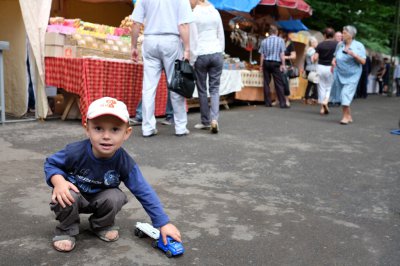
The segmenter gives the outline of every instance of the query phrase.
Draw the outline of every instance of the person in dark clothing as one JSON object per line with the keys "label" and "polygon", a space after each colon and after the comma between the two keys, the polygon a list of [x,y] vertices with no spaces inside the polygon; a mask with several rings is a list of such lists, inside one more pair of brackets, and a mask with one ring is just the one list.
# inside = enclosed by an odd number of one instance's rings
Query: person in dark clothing
{"label": "person in dark clothing", "polygon": [[379,88],[379,94],[381,95],[384,91],[384,77],[386,73],[386,68],[385,63],[386,62],[382,61],[380,63],[379,69],[377,73],[377,77]]}
{"label": "person in dark clothing", "polygon": [[285,48],[285,44],[283,39],[277,36],[278,30],[276,26],[272,25],[271,24],[269,32],[270,36],[262,41],[259,52],[261,54],[260,61],[260,69],[263,73],[264,79],[264,100],[266,108],[272,106],[269,94],[270,92],[270,88],[271,74],[274,80],[276,94],[281,108],[288,108],[285,101],[284,92],[284,84],[282,72],[284,71],[285,67],[285,60],[284,56]]}
{"label": "person in dark clothing", "polygon": [[294,65],[294,60],[296,60],[296,53],[293,42],[289,39],[289,36],[287,32],[281,32],[281,37],[284,39],[286,48],[284,54],[286,69],[283,73],[284,81],[284,92],[286,105],[290,107],[290,103],[289,99],[290,93],[290,85],[289,78],[287,72],[287,68],[293,65]]}
{"label": "person in dark clothing", "polygon": [[334,55],[338,42],[334,38],[335,30],[329,27],[324,30],[324,34],[325,40],[318,44],[316,48],[316,52],[313,57],[314,57],[314,61],[318,62],[317,68],[317,72],[319,76],[318,91],[318,102],[321,106],[320,110],[320,114],[323,115],[328,114],[329,112],[328,104],[329,100],[333,103],[340,103],[340,93],[333,89],[333,91],[331,92],[333,81],[332,62]]}
{"label": "person in dark clothing", "polygon": [[33,86],[32,78],[30,68],[30,66],[29,57],[26,62],[27,64],[27,69],[29,81],[28,90],[28,107],[27,111],[30,113],[34,113],[35,111],[35,96]]}
{"label": "person in dark clothing", "polygon": [[384,58],[385,72],[382,78],[383,80],[383,93],[387,93],[388,91],[389,82],[390,70],[390,64],[388,58]]}
{"label": "person in dark clothing", "polygon": [[[315,48],[316,48],[318,44],[318,40],[314,37],[312,36],[310,37],[309,38],[309,48],[307,49],[305,61],[305,65],[306,77],[308,77],[311,71],[312,72],[316,72],[317,70],[317,65],[313,60],[313,56],[316,52]],[[316,103],[318,99],[318,95],[317,84],[310,80],[308,80],[304,98],[306,104],[311,104]]]}
{"label": "person in dark clothing", "polygon": [[358,97],[356,98],[361,98],[366,99],[368,95],[367,93],[368,77],[371,72],[371,60],[369,56],[367,56],[366,59],[366,63],[363,65],[362,72],[358,85],[357,92],[356,96]]}

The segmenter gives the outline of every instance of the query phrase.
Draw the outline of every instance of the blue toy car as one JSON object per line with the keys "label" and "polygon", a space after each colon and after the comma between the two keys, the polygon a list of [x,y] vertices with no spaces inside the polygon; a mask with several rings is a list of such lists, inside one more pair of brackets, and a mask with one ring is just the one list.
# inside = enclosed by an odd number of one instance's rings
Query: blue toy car
{"label": "blue toy car", "polygon": [[184,253],[184,248],[182,244],[182,243],[176,241],[172,238],[168,236],[167,237],[167,245],[164,245],[162,238],[158,229],[154,228],[151,224],[145,223],[137,222],[134,234],[140,238],[142,238],[148,236],[154,239],[152,243],[153,248],[158,248],[164,251],[165,252],[167,257],[170,258],[170,257],[180,255]]}
{"label": "blue toy car", "polygon": [[151,245],[155,248],[159,247],[158,248],[164,251],[167,257],[170,258],[170,257],[180,255],[184,253],[184,248],[182,244],[182,243],[176,241],[172,238],[168,236],[167,237],[167,245],[164,245],[162,238],[161,236],[158,240],[154,240]]}

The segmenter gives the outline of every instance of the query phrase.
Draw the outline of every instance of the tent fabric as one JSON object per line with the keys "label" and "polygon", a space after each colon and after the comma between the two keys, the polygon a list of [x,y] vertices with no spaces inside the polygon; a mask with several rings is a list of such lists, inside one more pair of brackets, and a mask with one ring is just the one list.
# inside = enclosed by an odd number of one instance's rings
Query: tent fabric
{"label": "tent fabric", "polygon": [[236,11],[249,12],[255,7],[259,4],[260,0],[209,0],[209,2],[213,4],[216,9],[227,11]]}
{"label": "tent fabric", "polygon": [[29,41],[35,62],[37,75],[38,77],[36,81],[36,110],[38,118],[46,118],[49,111],[49,108],[47,98],[45,91],[45,80],[44,57],[44,46],[45,34],[47,27],[51,8],[52,0],[35,0],[33,1],[19,0],[21,11]]}
{"label": "tent fabric", "polygon": [[277,24],[283,29],[290,32],[306,31],[309,29],[299,20],[288,20],[284,21],[277,21]]}
{"label": "tent fabric", "polygon": [[258,10],[258,13],[270,13],[274,13],[273,9],[277,13],[276,17],[280,20],[297,19],[301,19],[312,15],[312,10],[310,6],[303,0],[239,0],[209,0],[217,9],[226,11],[245,12],[249,12],[253,9]]}
{"label": "tent fabric", "polygon": [[295,9],[309,13],[311,12],[311,8],[307,3],[302,0],[262,0],[258,3],[261,5],[272,5],[270,6],[276,5],[280,7]]}
{"label": "tent fabric", "polygon": [[18,0],[6,0],[4,1],[0,1],[0,40],[3,41],[9,42],[10,49],[3,52],[4,66],[4,88],[5,112],[11,114],[16,117],[21,117],[27,112],[27,86],[26,75],[27,71],[26,62],[26,58],[27,54],[25,29],[22,16],[19,5]]}

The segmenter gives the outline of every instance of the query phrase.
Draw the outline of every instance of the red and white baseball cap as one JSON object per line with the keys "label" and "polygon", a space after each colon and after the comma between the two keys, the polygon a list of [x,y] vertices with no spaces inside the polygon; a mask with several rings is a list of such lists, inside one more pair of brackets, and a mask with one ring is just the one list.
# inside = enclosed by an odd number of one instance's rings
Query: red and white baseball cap
{"label": "red and white baseball cap", "polygon": [[100,116],[107,115],[112,115],[118,118],[127,123],[129,120],[129,113],[127,109],[127,106],[122,101],[118,101],[117,99],[109,97],[103,97],[92,102],[89,107],[88,110],[87,115],[87,119],[93,119]]}

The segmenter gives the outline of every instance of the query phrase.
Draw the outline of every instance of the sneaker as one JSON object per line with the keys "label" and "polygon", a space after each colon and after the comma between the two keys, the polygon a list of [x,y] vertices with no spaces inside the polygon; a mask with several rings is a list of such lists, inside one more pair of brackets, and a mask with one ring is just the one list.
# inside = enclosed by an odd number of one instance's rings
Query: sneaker
{"label": "sneaker", "polygon": [[163,125],[168,125],[168,126],[172,125],[174,121],[172,117],[168,117],[163,121],[160,123]]}
{"label": "sneaker", "polygon": [[129,125],[134,126],[142,125],[142,119],[130,118],[129,121]]}
{"label": "sneaker", "polygon": [[144,135],[143,133],[143,137],[148,138],[148,137],[152,137],[158,134],[158,131],[159,130],[155,129],[148,135]]}
{"label": "sneaker", "polygon": [[279,105],[279,101],[274,101],[270,104],[273,106],[275,106]]}
{"label": "sneaker", "polygon": [[178,137],[186,136],[190,134],[190,132],[187,128],[184,133],[178,134],[174,134]]}
{"label": "sneaker", "polygon": [[209,125],[205,125],[201,123],[197,124],[193,127],[196,129],[210,129],[211,126]]}
{"label": "sneaker", "polygon": [[211,133],[215,134],[219,132],[219,126],[217,121],[216,120],[212,120],[210,128]]}

